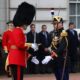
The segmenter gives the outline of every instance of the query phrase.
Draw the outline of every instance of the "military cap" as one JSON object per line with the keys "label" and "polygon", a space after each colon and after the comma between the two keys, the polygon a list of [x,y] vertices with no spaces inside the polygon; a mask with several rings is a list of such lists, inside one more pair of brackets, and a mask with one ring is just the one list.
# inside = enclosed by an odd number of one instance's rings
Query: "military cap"
{"label": "military cap", "polygon": [[14,22],[10,20],[11,21],[7,21],[6,24],[9,24]]}
{"label": "military cap", "polygon": [[62,22],[63,23],[64,22],[62,17],[58,16],[54,16],[53,18],[53,22]]}

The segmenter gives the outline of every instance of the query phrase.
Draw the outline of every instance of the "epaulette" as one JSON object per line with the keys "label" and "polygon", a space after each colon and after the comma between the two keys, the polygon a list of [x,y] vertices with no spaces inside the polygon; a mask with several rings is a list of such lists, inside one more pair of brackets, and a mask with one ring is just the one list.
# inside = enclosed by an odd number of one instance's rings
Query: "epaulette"
{"label": "epaulette", "polygon": [[63,30],[60,35],[61,37],[65,37],[68,36],[67,32],[64,30]]}

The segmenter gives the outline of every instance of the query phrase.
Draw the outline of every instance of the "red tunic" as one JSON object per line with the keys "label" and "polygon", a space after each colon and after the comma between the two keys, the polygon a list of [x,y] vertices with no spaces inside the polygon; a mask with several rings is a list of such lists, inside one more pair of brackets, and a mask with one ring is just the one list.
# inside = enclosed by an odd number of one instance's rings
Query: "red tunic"
{"label": "red tunic", "polygon": [[9,47],[16,46],[16,49],[10,48],[9,54],[8,57],[9,61],[9,65],[14,64],[14,65],[18,65],[26,67],[26,60],[25,62],[26,58],[26,53],[27,55],[26,50],[27,47],[25,47],[25,36],[22,29],[20,28],[14,28],[11,35],[10,40],[10,42],[11,46]]}
{"label": "red tunic", "polygon": [[2,40],[2,44],[5,51],[5,46],[9,52],[10,46],[10,36],[12,33],[12,31],[10,30],[8,30],[4,32],[3,35]]}

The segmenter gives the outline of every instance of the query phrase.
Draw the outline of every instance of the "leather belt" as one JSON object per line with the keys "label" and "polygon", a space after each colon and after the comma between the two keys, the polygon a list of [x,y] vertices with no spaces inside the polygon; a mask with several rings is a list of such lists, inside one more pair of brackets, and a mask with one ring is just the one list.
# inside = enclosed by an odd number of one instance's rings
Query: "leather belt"
{"label": "leather belt", "polygon": [[14,45],[13,45],[9,48],[14,49],[19,49]]}

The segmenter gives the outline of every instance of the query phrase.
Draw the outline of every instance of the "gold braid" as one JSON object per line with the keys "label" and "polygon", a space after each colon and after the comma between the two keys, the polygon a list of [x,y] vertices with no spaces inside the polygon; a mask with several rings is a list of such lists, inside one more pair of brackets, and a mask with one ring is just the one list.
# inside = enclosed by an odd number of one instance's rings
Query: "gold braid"
{"label": "gold braid", "polygon": [[53,46],[56,50],[57,48],[54,43],[55,42],[52,42],[51,47]]}

